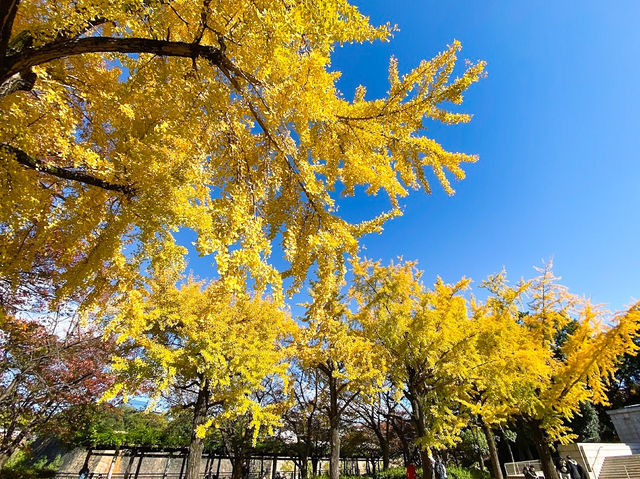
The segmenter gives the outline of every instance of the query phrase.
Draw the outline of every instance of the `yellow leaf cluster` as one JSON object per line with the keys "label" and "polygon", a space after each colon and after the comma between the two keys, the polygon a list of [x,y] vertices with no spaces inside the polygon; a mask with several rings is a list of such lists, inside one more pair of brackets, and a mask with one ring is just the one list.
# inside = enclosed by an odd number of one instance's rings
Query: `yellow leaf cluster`
{"label": "yellow leaf cluster", "polygon": [[531,416],[542,424],[551,440],[566,442],[574,437],[565,424],[565,419],[573,417],[580,409],[580,403],[588,401],[598,404],[607,404],[606,390],[623,355],[637,353],[637,346],[633,340],[640,332],[640,303],[632,306],[628,310],[613,316],[584,299],[571,295],[566,288],[557,283],[558,278],[553,275],[550,263],[541,270],[541,275],[533,281],[528,314],[523,319],[536,341],[546,349],[551,368],[550,374],[541,385],[537,395],[537,405]]}
{"label": "yellow leaf cluster", "polygon": [[[124,301],[118,313],[109,324],[109,332],[135,356],[134,360],[115,358],[111,368],[118,376],[118,381],[111,393],[111,397],[122,390],[133,391],[150,384],[153,397],[158,397],[176,385],[194,382],[209,389],[211,403],[224,405],[224,413],[219,420],[240,415],[250,414],[256,431],[263,425],[268,426],[277,422],[278,416],[271,408],[264,408],[252,398],[255,392],[261,391],[267,378],[279,375],[286,383],[287,357],[287,345],[297,326],[279,306],[270,300],[248,295],[233,294],[221,283],[204,284],[190,279],[177,288],[169,280],[153,280],[149,290],[135,291]],[[197,433],[202,434],[213,423],[209,420]]]}
{"label": "yellow leaf cluster", "polygon": [[322,301],[317,293],[312,292],[313,301],[307,305],[307,312],[300,329],[298,338],[296,356],[303,368],[310,369],[317,369],[339,386],[341,393],[355,393],[364,398],[372,398],[374,394],[382,390],[387,372],[385,359],[377,345],[359,329],[355,327],[349,311],[343,299],[335,296],[329,301]]}
{"label": "yellow leaf cluster", "polygon": [[[356,255],[363,234],[381,231],[383,223],[400,212],[398,199],[414,188],[430,189],[427,173],[430,169],[448,193],[453,191],[448,177],[463,178],[462,165],[476,157],[447,151],[425,135],[425,120],[463,124],[471,116],[445,110],[444,104],[460,104],[464,90],[481,76],[485,63],[472,64],[454,79],[459,42],[402,76],[396,60],[390,61],[388,94],[381,99],[365,99],[365,88],[359,88],[354,101],[346,101],[335,85],[340,73],[331,70],[331,53],[338,43],[388,40],[393,30],[389,25],[376,27],[347,0],[280,1],[272,0],[171,1],[51,0],[20,2],[13,29],[11,57],[30,65],[38,80],[30,91],[16,91],[0,98],[0,262],[3,276],[19,287],[22,271],[33,271],[44,262],[55,273],[58,299],[78,294],[85,305],[139,286],[143,276],[183,270],[186,249],[176,244],[175,232],[185,228],[196,231],[198,253],[213,256],[222,283],[239,293],[248,282],[260,289],[269,285],[276,301],[282,296],[282,276],[293,278],[292,291],[300,288],[312,266],[325,281],[337,283],[345,271],[345,255]],[[372,220],[354,225],[339,216],[337,194],[353,195],[360,186],[369,194],[385,193],[390,199],[390,212],[374,212]],[[98,39],[105,42],[153,41],[154,54],[104,47],[79,51],[79,40]],[[278,272],[269,260],[276,244],[290,264],[286,271]],[[16,148],[38,163],[35,168],[17,160]],[[197,53],[182,53],[187,45]]]}
{"label": "yellow leaf cluster", "polygon": [[579,411],[581,402],[607,403],[606,390],[623,355],[637,353],[634,339],[640,332],[640,304],[614,316],[569,293],[566,288],[558,284],[548,264],[537,279],[510,286],[503,271],[481,283],[490,293],[484,302],[462,296],[469,283],[466,279],[449,286],[439,278],[430,291],[420,281],[421,273],[412,262],[383,266],[378,262],[364,261],[354,264],[354,284],[350,293],[358,305],[357,321],[364,333],[382,349],[392,381],[401,389],[411,406],[412,418],[419,435],[419,444],[426,449],[447,447],[458,441],[460,430],[475,416],[490,427],[518,416],[542,427],[550,441],[568,441],[573,437],[565,422]]}
{"label": "yellow leaf cluster", "polygon": [[351,294],[358,304],[357,320],[369,337],[373,338],[382,349],[388,362],[391,380],[401,389],[411,406],[412,420],[419,436],[418,443],[421,447],[441,449],[453,445],[458,439],[460,431],[468,422],[468,412],[460,407],[471,399],[470,378],[480,359],[476,341],[480,328],[477,319],[468,314],[466,299],[460,294],[469,286],[469,280],[463,279],[452,286],[438,279],[432,290],[426,289],[420,281],[421,274],[412,263],[392,264],[386,267],[374,262],[365,261],[354,266],[354,284]]}

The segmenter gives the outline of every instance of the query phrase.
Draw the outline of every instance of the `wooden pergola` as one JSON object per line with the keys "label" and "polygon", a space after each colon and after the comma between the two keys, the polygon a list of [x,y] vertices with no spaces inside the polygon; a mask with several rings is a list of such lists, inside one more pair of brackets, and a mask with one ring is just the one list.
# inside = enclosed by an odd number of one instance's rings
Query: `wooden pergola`
{"label": "wooden pergola", "polygon": [[[188,448],[170,448],[133,447],[120,449],[106,448],[88,449],[84,464],[89,464],[92,457],[112,457],[107,471],[91,471],[88,479],[181,479],[185,472],[188,452]],[[298,456],[274,453],[261,453],[248,456],[249,468],[244,475],[244,479],[275,479],[278,472],[283,479],[299,479]],[[342,473],[346,475],[371,475],[380,470],[381,457],[347,457],[341,458]],[[228,455],[211,452],[205,452],[202,457],[204,464],[201,473],[202,479],[226,479],[231,477],[231,472],[221,470],[222,461],[231,461],[232,458]],[[162,471],[146,472],[142,467],[145,460],[166,459]],[[118,459],[126,460],[127,465],[124,472],[114,472],[114,466]],[[62,478],[78,477],[78,471],[60,471],[55,476]],[[282,461],[290,461],[293,465],[293,470],[286,471],[278,470],[278,464]],[[329,461],[328,457],[317,458],[318,464],[318,471],[322,471],[323,463],[328,467]],[[364,470],[359,467],[363,461],[365,465]],[[171,469],[179,469],[179,472],[171,471]],[[268,473],[271,478],[265,478]]]}

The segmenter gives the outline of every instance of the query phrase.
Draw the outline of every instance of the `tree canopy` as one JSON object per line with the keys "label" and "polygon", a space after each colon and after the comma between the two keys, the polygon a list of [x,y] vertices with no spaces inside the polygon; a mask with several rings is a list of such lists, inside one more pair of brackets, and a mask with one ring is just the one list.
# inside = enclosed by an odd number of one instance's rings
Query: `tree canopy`
{"label": "tree canopy", "polygon": [[[0,110],[4,119],[0,127],[0,258],[5,287],[16,292],[34,275],[53,275],[53,302],[72,297],[86,305],[136,286],[149,273],[183,268],[186,249],[175,240],[175,232],[183,227],[196,231],[198,253],[213,256],[218,276],[233,291],[243,290],[247,278],[259,289],[269,284],[278,297],[283,278],[292,277],[292,290],[299,289],[312,265],[330,285],[345,272],[344,254],[355,254],[360,236],[380,230],[385,220],[400,213],[398,199],[414,188],[430,189],[426,171],[430,169],[448,192],[453,192],[447,175],[463,178],[462,165],[476,157],[447,151],[425,135],[426,119],[452,124],[470,121],[470,115],[448,111],[448,105],[461,103],[464,90],[481,76],[485,63],[469,64],[459,77],[453,77],[460,44],[455,41],[440,54],[400,76],[397,60],[390,60],[388,94],[380,99],[366,99],[364,87],[359,87],[353,100],[346,100],[335,85],[341,73],[331,70],[330,59],[336,44],[390,39],[392,26],[376,26],[345,0],[317,1],[163,1],[157,0],[28,2],[16,0],[2,3],[0,14]],[[390,199],[389,211],[374,213],[370,220],[355,224],[340,217],[338,195],[354,195],[362,185],[369,195],[384,191]],[[275,246],[282,250],[289,266],[278,272],[269,259]]]}
{"label": "tree canopy", "polygon": [[[453,195],[451,180],[464,178],[464,165],[476,156],[448,151],[425,133],[429,122],[466,123],[472,116],[458,111],[467,88],[483,76],[484,61],[457,67],[458,41],[403,74],[396,58],[389,59],[388,90],[381,98],[369,98],[364,85],[348,100],[338,88],[340,73],[330,66],[334,48],[348,42],[390,41],[394,26],[375,26],[347,0],[211,0],[43,1],[9,0],[0,4],[0,350],[5,361],[0,372],[1,461],[30,427],[75,404],[74,394],[95,398],[111,385],[103,401],[140,390],[156,399],[175,393],[191,424],[188,478],[197,477],[204,436],[214,424],[227,450],[234,451],[234,476],[259,432],[279,425],[289,401],[289,357],[295,353],[299,377],[296,411],[290,412],[288,426],[297,436],[301,462],[330,443],[332,479],[339,475],[341,420],[351,410],[368,419],[371,432],[354,428],[352,436],[387,449],[392,427],[402,439],[416,436],[426,477],[430,470],[429,450],[450,448],[481,425],[493,458],[496,454],[491,428],[518,416],[531,427],[548,476],[552,478],[548,443],[573,438],[567,422],[589,403],[606,404],[606,390],[623,355],[636,353],[640,306],[613,316],[566,292],[548,268],[536,279],[510,287],[503,272],[486,280],[487,300],[470,298],[468,278],[449,285],[439,278],[431,288],[424,287],[416,263],[383,264],[359,260],[360,240],[403,212],[399,202],[412,190],[430,191],[434,182]],[[69,340],[23,316],[32,312],[43,317],[61,310],[84,313],[91,326],[107,324],[119,348],[112,362],[115,384],[105,380],[104,361],[114,345],[99,335],[75,329]],[[341,214],[343,196],[386,195],[387,207],[356,223]],[[209,282],[185,277],[187,249],[177,238],[184,230],[195,232],[194,249],[213,263]],[[300,291],[313,276],[311,298],[300,325],[291,320],[284,304],[284,296]],[[341,296],[349,263],[354,267],[349,296]],[[131,440],[152,444],[160,435],[138,438],[133,414]],[[411,417],[413,432],[399,434],[406,418]],[[165,419],[146,417],[159,432]],[[410,460],[410,446],[402,443],[405,460]],[[329,434],[318,434],[319,425],[328,425]],[[9,407],[23,397],[22,410]]]}

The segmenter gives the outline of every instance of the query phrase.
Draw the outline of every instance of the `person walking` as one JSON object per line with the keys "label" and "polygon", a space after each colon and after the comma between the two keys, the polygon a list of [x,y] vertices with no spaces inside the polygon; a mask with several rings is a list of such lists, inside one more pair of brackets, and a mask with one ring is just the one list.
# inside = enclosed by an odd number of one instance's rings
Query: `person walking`
{"label": "person walking", "polygon": [[567,467],[567,463],[562,457],[559,461],[557,469],[561,479],[571,479],[568,466]]}
{"label": "person walking", "polygon": [[86,461],[85,462],[83,466],[79,472],[78,479],[88,479],[90,474],[90,470]]}
{"label": "person walking", "polygon": [[447,479],[446,467],[442,461],[442,460],[441,456],[438,456],[435,461],[434,466],[435,479]]}
{"label": "person walking", "polygon": [[587,479],[586,473],[583,468],[578,462],[574,460],[567,454],[566,459],[567,466],[569,470],[569,475],[571,479]]}
{"label": "person walking", "polygon": [[525,466],[523,469],[523,475],[525,479],[538,479],[536,474],[535,469],[533,466],[529,467]]}

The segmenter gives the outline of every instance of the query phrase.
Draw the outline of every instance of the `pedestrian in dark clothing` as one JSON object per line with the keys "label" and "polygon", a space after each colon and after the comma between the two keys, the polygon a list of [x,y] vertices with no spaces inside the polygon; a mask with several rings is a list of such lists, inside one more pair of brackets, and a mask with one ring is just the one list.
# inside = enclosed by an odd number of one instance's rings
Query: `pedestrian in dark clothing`
{"label": "pedestrian in dark clothing", "polygon": [[535,472],[535,468],[533,471],[531,468],[525,466],[523,470],[523,474],[525,479],[537,479],[537,476]]}
{"label": "pedestrian in dark clothing", "polygon": [[446,469],[442,460],[440,456],[438,456],[434,464],[435,479],[447,479],[447,476]]}
{"label": "pedestrian in dark clothing", "polygon": [[557,470],[560,476],[560,479],[571,479],[570,476],[569,469],[565,460],[561,459],[560,460],[558,464],[557,469]]}
{"label": "pedestrian in dark clothing", "polygon": [[587,477],[583,467],[574,460],[569,456],[566,457],[566,462],[569,473],[571,479],[586,479]]}
{"label": "pedestrian in dark clothing", "polygon": [[90,470],[87,463],[85,462],[83,466],[79,472],[78,479],[88,479],[90,472]]}

